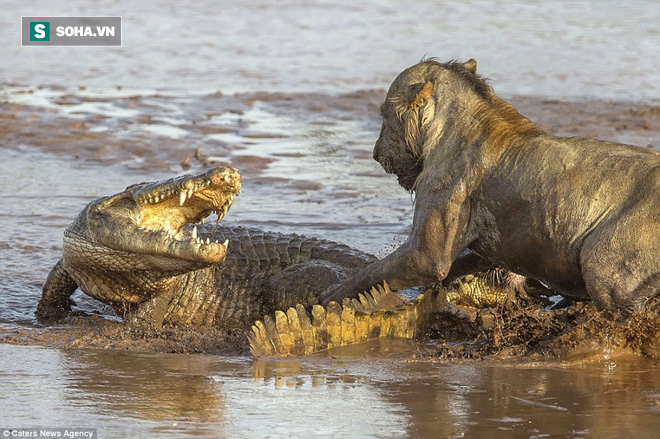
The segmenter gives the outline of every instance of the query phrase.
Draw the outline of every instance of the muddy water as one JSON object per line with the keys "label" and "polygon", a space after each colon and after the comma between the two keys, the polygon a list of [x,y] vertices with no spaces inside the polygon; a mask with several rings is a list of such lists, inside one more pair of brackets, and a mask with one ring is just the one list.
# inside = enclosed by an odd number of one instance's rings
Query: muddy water
{"label": "muddy water", "polygon": [[[379,128],[378,108],[391,79],[426,53],[445,59],[475,57],[497,91],[513,98],[514,105],[548,131],[563,135],[586,135],[660,148],[660,82],[658,62],[660,8],[653,2],[566,1],[560,9],[552,2],[413,2],[401,11],[394,2],[196,2],[183,8],[176,2],[114,2],[100,11],[88,2],[71,1],[62,9],[10,4],[0,8],[0,36],[14,42],[20,15],[123,15],[125,40],[122,48],[23,48],[13,43],[4,44],[0,118],[0,198],[0,338],[42,330],[32,317],[44,278],[60,255],[62,230],[89,200],[122,190],[127,184],[230,163],[244,172],[244,190],[225,220],[285,232],[298,232],[337,240],[383,256],[399,244],[410,226],[412,200],[370,157]],[[122,351],[58,349],[0,344],[0,427],[81,426],[98,428],[101,437],[247,437],[262,436],[429,437],[551,437],[653,437],[660,427],[660,372],[655,363],[639,359],[609,358],[607,352],[583,362],[543,363],[482,361],[445,364],[416,359],[416,346],[385,342],[319,358],[265,364],[242,357],[130,353]],[[81,309],[107,312],[84,295],[75,295]]]}
{"label": "muddy water", "polygon": [[[4,81],[33,85],[83,86],[103,90],[114,86],[136,90],[238,91],[265,90],[308,92],[386,87],[403,67],[413,64],[426,54],[444,59],[474,57],[503,93],[548,96],[597,96],[622,99],[660,98],[660,72],[657,55],[660,9],[654,0],[615,1],[566,0],[559,7],[552,1],[522,0],[411,1],[405,3],[379,0],[353,1],[282,0],[274,4],[264,1],[201,0],[190,6],[170,0],[158,2],[113,1],[98,7],[82,0],[74,0],[59,8],[36,4],[19,4],[5,0],[0,17],[0,34],[7,43],[3,47]],[[123,46],[119,48],[58,48],[25,50],[15,43],[19,16],[119,14],[123,19]]]}
{"label": "muddy water", "polygon": [[439,365],[427,361],[415,362],[405,357],[406,346],[373,344],[337,357],[274,362],[254,362],[249,359],[75,350],[54,350],[28,346],[0,346],[3,368],[0,383],[4,423],[12,426],[69,425],[98,428],[100,437],[296,437],[429,437],[621,437],[631,434],[641,438],[656,437],[660,413],[660,378],[655,365],[642,362],[602,362],[583,365],[470,363]]}

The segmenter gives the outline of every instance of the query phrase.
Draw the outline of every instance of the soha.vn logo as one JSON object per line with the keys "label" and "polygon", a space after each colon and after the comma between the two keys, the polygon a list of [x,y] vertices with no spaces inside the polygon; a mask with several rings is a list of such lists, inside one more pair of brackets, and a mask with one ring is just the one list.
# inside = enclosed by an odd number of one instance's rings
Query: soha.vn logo
{"label": "soha.vn logo", "polygon": [[30,41],[50,41],[50,22],[30,22]]}
{"label": "soha.vn logo", "polygon": [[26,46],[122,46],[122,20],[120,16],[109,17],[91,16],[43,17],[31,16],[21,16],[21,45]]}

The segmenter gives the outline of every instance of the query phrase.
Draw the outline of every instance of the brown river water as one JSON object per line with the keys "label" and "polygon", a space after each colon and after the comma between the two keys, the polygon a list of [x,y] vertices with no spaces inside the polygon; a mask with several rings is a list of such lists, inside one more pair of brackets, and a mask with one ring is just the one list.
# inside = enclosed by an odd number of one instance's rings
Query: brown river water
{"label": "brown river water", "polygon": [[[200,171],[214,164],[233,164],[244,174],[244,189],[224,221],[328,238],[383,256],[404,240],[412,219],[412,199],[370,156],[380,125],[378,110],[388,85],[398,72],[427,54],[445,59],[474,57],[497,92],[549,132],[561,135],[584,135],[660,149],[660,5],[651,1],[563,1],[514,1],[412,2],[404,7],[388,1],[218,2],[205,0],[182,6],[177,2],[87,2],[76,0],[63,5],[0,3],[0,34],[3,58],[0,80],[0,198],[0,343],[0,392],[0,428],[79,427],[97,428],[98,437],[306,437],[657,437],[660,426],[660,370],[656,360],[614,355],[608,351],[570,362],[518,360],[440,361],[420,357],[416,343],[384,340],[311,358],[264,362],[241,356],[194,355],[83,348],[54,348],[71,340],[32,346],[30,334],[43,331],[33,316],[44,279],[61,252],[62,231],[89,200],[120,191],[130,183]],[[17,38],[20,16],[123,15],[123,48],[22,48]],[[102,309],[79,292],[74,296],[83,310]]]}

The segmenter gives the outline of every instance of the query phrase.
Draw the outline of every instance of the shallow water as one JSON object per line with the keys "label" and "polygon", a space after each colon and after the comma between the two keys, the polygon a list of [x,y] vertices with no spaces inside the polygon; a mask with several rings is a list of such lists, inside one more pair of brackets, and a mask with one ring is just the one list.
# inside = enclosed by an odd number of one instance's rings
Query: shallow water
{"label": "shallow water", "polygon": [[[564,135],[587,135],[660,148],[660,112],[642,106],[660,102],[659,7],[652,1],[561,2],[521,1],[412,2],[403,9],[387,1],[349,2],[196,2],[184,7],[178,2],[112,2],[101,11],[90,3],[76,0],[61,8],[7,2],[0,9],[0,37],[13,42],[21,15],[123,15],[125,40],[122,48],[22,48],[13,43],[3,45],[1,104],[0,222],[0,332],[35,327],[34,312],[44,278],[60,256],[62,231],[89,200],[123,190],[126,185],[231,162],[244,173],[244,188],[225,221],[334,239],[383,256],[404,240],[411,221],[412,199],[370,157],[380,126],[378,108],[394,75],[426,54],[444,59],[474,57],[498,93],[517,96],[515,105],[549,131]],[[415,345],[384,342],[324,357],[265,363],[245,358],[54,349],[0,344],[0,427],[68,426],[75,419],[76,425],[98,428],[100,437],[252,437],[256,436],[435,437],[550,437],[653,437],[660,425],[660,373],[655,362],[608,357],[607,351],[596,360],[569,363],[506,363],[490,361],[441,364],[415,360]],[[78,293],[77,300],[83,309],[95,308],[93,301]]]}
{"label": "shallow water", "polygon": [[178,2],[143,2],[115,1],[100,8],[92,3],[74,0],[59,8],[38,4],[7,2],[0,11],[0,35],[3,41],[16,41],[20,16],[71,15],[121,15],[123,19],[123,44],[121,48],[24,48],[12,43],[3,47],[4,81],[33,85],[43,84],[106,90],[114,86],[136,90],[237,91],[270,90],[290,92],[331,92],[388,86],[395,74],[427,55],[443,58],[476,59],[502,93],[548,96],[594,96],[623,99],[660,99],[660,71],[658,61],[660,8],[655,0],[606,1],[574,0],[562,1],[518,0],[415,1],[403,3],[380,0],[356,2],[341,0],[331,2],[284,0],[274,4],[260,0],[238,2],[203,0],[191,5]]}
{"label": "shallow water", "polygon": [[253,361],[247,358],[225,358],[197,355],[141,354],[77,350],[54,350],[37,347],[0,345],[0,400],[6,427],[51,426],[77,426],[97,429],[100,437],[297,437],[312,435],[319,437],[617,437],[632,435],[642,438],[654,437],[660,424],[660,378],[655,365],[639,361],[618,363],[606,362],[567,366],[560,364],[511,364],[492,362],[445,364],[411,361],[405,357],[405,347],[374,343],[341,356],[272,362]]}

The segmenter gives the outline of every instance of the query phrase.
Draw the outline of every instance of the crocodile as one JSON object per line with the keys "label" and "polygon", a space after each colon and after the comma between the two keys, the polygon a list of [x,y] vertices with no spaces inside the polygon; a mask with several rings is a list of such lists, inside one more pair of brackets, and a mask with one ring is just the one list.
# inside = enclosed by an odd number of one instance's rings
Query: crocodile
{"label": "crocodile", "polygon": [[285,311],[279,310],[254,323],[248,335],[251,353],[255,358],[296,356],[307,355],[337,347],[347,346],[382,337],[413,339],[421,338],[427,335],[432,319],[440,313],[456,315],[459,319],[472,318],[476,309],[501,306],[508,302],[518,303],[521,298],[529,299],[531,291],[539,287],[527,281],[524,277],[501,269],[462,277],[444,286],[428,289],[413,300],[405,301],[402,295],[392,290],[386,282],[381,285],[372,287],[371,291],[359,294],[358,298],[344,298],[341,305],[333,300],[325,306],[317,304],[311,308],[311,314],[305,306],[299,304]]}
{"label": "crocodile", "polygon": [[[78,287],[86,294],[113,307],[118,316],[157,327],[165,325],[184,325],[233,329],[247,328],[265,314],[299,304],[306,306],[318,303],[321,292],[376,260],[374,256],[335,242],[298,235],[269,232],[258,229],[220,224],[241,189],[241,176],[237,169],[226,167],[217,167],[197,175],[186,175],[161,181],[136,184],[119,193],[91,201],[64,231],[62,257],[51,270],[44,285],[36,314],[41,322],[56,322],[69,314],[73,303],[70,297]],[[217,215],[216,221],[203,221],[212,215]]]}
{"label": "crocodile", "polygon": [[[335,346],[359,342],[365,338],[391,335],[413,337],[421,333],[431,314],[446,307],[447,303],[477,307],[492,306],[517,296],[526,284],[524,278],[507,272],[493,271],[453,282],[441,293],[426,293],[409,302],[386,285],[360,296],[360,300],[345,300],[342,308],[334,302],[325,309],[319,305],[322,292],[375,261],[376,257],[336,242],[293,234],[284,234],[252,228],[220,224],[241,190],[241,175],[235,168],[217,167],[203,173],[132,185],[120,193],[91,201],[64,231],[62,256],[48,275],[37,310],[38,320],[48,323],[65,318],[71,311],[71,295],[79,288],[86,294],[113,307],[116,313],[127,321],[158,328],[167,326],[209,327],[247,333],[254,356],[304,354]],[[325,328],[324,332],[317,332],[314,343],[280,342],[276,340],[298,340],[298,328],[309,328],[310,324]],[[311,324],[306,309],[311,309],[314,319]],[[211,215],[216,215],[216,221],[204,222]],[[280,309],[287,309],[288,323]]]}

